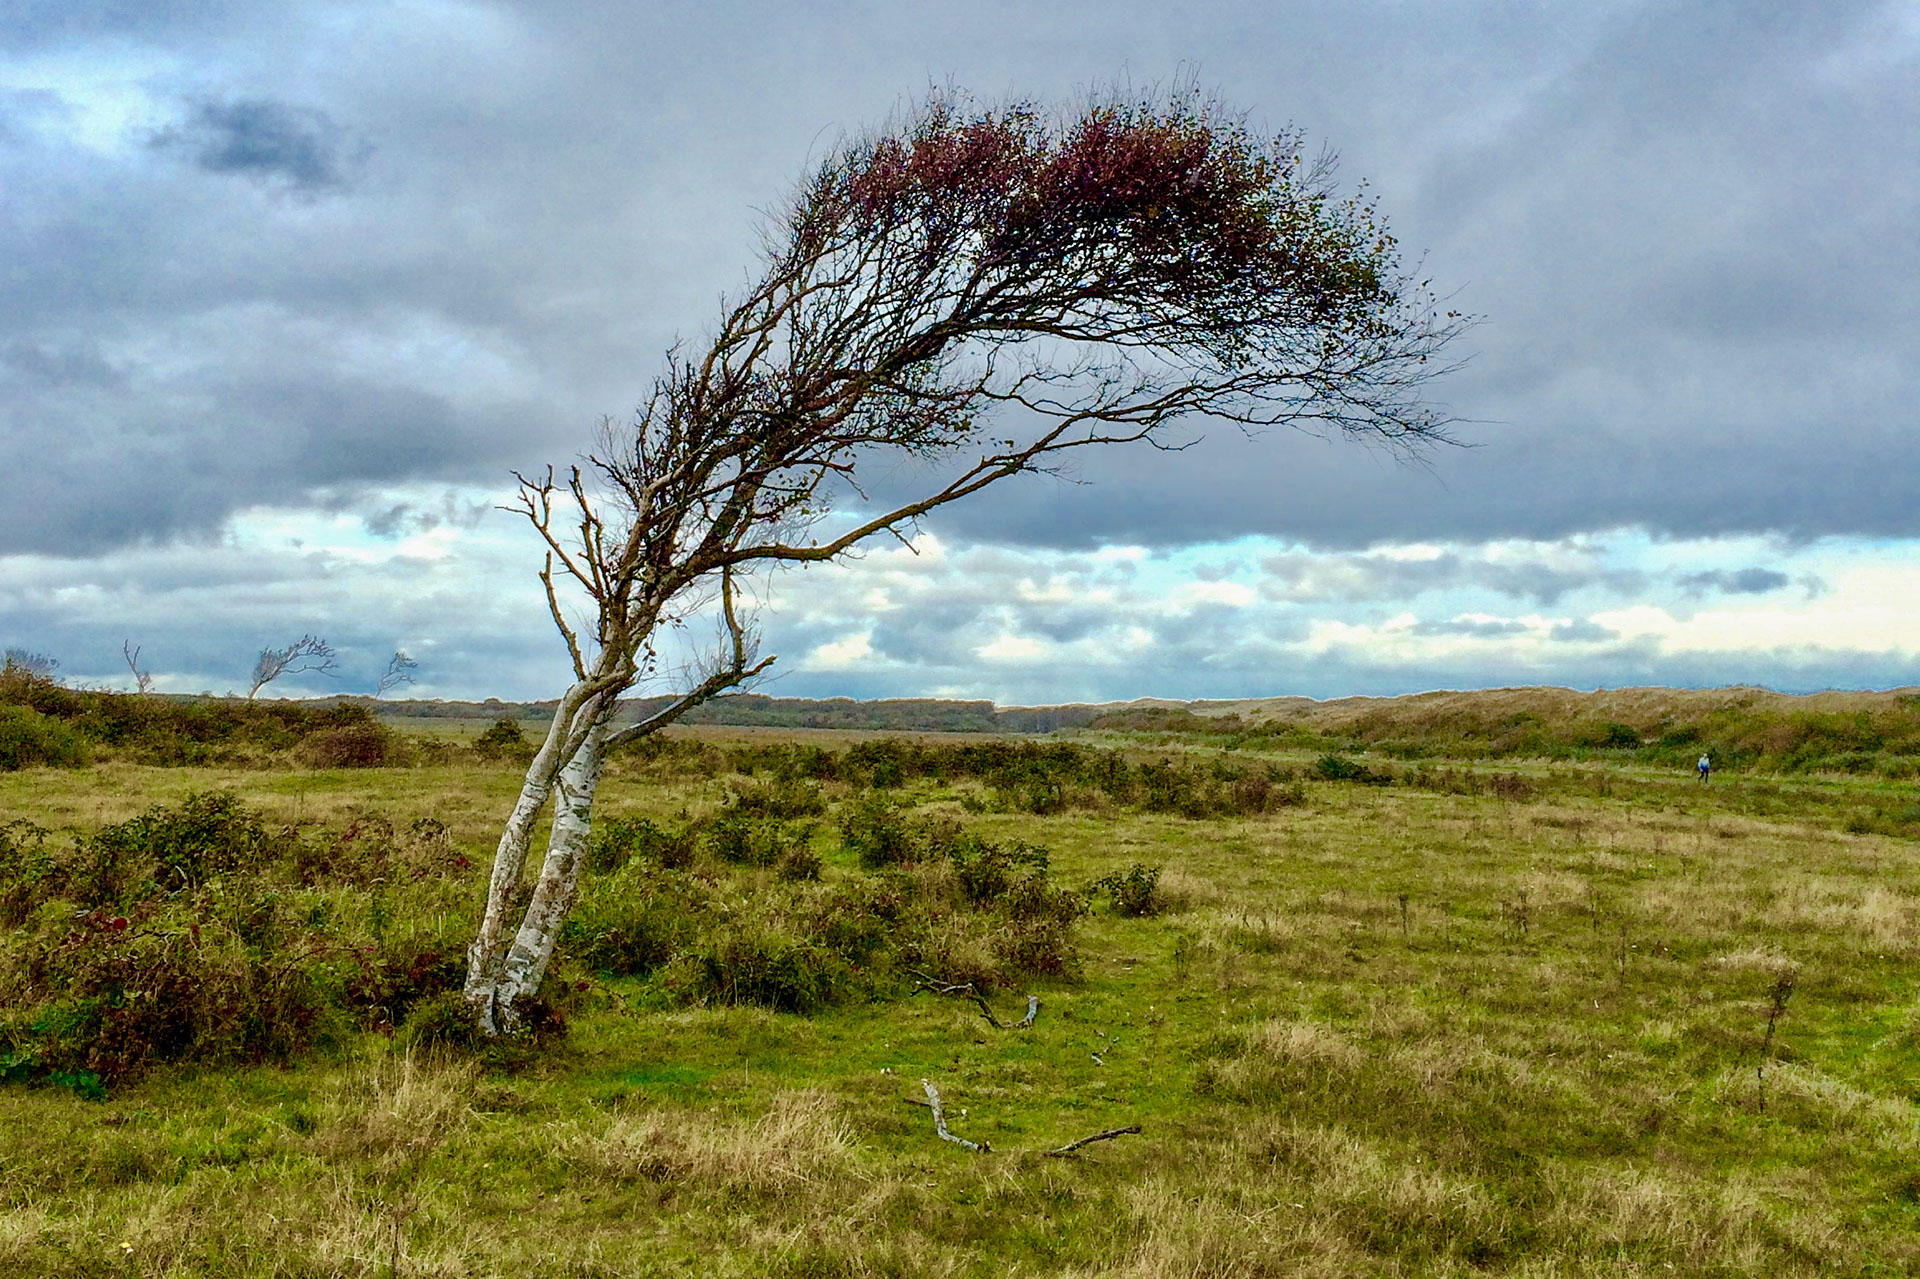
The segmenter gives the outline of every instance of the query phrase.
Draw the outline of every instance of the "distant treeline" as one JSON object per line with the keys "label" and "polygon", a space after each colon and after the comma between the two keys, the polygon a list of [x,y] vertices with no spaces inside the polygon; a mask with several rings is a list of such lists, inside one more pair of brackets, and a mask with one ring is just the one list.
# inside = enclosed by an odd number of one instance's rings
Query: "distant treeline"
{"label": "distant treeline", "polygon": [[1783,772],[1873,773],[1893,777],[1920,776],[1920,693],[1829,693],[1793,697],[1757,689],[1687,690],[1642,689],[1584,694],[1562,689],[1506,689],[1289,706],[1285,713],[1259,719],[1258,713],[1202,715],[1178,707],[1132,708],[1105,713],[1091,723],[1096,730],[1174,736],[1245,747],[1369,751],[1400,759],[1617,758],[1664,766],[1686,767],[1704,753],[1720,768],[1750,766]]}
{"label": "distant treeline", "polygon": [[[958,701],[935,699],[892,699],[878,700],[774,698],[754,693],[718,698],[688,713],[683,722],[691,724],[838,729],[1004,733],[1041,733],[1090,725],[1101,713],[1097,707],[1069,706],[1000,710],[990,701]],[[671,703],[664,697],[626,702],[636,718],[642,718]]]}
{"label": "distant treeline", "polygon": [[[758,694],[738,694],[717,698],[689,712],[680,722],[692,725],[785,728],[1002,733],[1042,733],[1087,726],[1102,714],[1102,708],[1080,705],[1000,710],[991,702],[935,699],[887,699],[879,700],[776,698]],[[379,703],[386,711],[416,717],[475,719],[545,719],[552,715],[555,702],[508,702],[490,699],[483,702],[411,701]],[[623,700],[622,719],[641,720],[672,703],[670,696]]]}

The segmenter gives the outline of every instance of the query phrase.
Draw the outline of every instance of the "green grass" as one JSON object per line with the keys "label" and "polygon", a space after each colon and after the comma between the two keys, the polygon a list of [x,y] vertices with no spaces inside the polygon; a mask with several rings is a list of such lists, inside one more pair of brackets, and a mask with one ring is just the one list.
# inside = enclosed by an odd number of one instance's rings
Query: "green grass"
{"label": "green grass", "polygon": [[[0,1087],[0,1270],[35,1275],[1637,1275],[1899,1275],[1920,1264],[1920,845],[1872,817],[1912,801],[1885,779],[1725,776],[1702,788],[1684,774],[1625,764],[1505,763],[1530,789],[1524,800],[1408,786],[1409,766],[1366,758],[1401,775],[1389,786],[1307,781],[1304,803],[1251,819],[1191,820],[1098,803],[1048,817],[987,810],[981,784],[913,782],[902,793],[920,809],[952,811],[985,836],[1045,845],[1056,881],[1076,886],[1140,863],[1162,866],[1160,915],[1083,919],[1080,979],[1034,985],[1045,1004],[1031,1031],[995,1031],[965,1000],[899,991],[803,1017],[747,1008],[663,1006],[653,978],[598,979],[578,998],[568,1039],[507,1071],[431,1054],[375,1033],[293,1067],[158,1071],[90,1102],[61,1087]],[[0,814],[86,831],[207,788],[232,787],[278,822],[437,816],[475,861],[472,898],[515,781],[506,767],[238,773],[115,765],[0,775]],[[672,822],[720,804],[728,780],[621,764],[606,783],[603,813]],[[978,1156],[937,1139],[920,1079],[939,1087],[954,1132],[995,1148]],[[1130,1123],[1144,1129],[1057,1160],[1037,1152]],[[816,835],[830,881],[861,873],[835,846],[829,817]],[[1770,990],[1790,970],[1796,985],[1768,1044]],[[992,996],[1004,1021],[1022,1011],[1024,984]],[[1319,752],[1271,757],[1303,769]]]}

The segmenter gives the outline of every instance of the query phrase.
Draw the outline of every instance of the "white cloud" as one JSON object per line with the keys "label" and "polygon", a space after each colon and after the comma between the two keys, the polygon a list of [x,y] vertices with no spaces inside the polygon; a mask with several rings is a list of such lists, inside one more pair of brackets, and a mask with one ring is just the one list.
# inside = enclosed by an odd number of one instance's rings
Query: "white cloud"
{"label": "white cloud", "polygon": [[809,652],[801,664],[801,669],[808,671],[838,671],[861,665],[872,659],[873,655],[869,635],[855,634],[816,647]]}
{"label": "white cloud", "polygon": [[1048,655],[1048,645],[1031,637],[1008,635],[1002,635],[977,648],[975,652],[982,659],[991,662],[1032,661]]}

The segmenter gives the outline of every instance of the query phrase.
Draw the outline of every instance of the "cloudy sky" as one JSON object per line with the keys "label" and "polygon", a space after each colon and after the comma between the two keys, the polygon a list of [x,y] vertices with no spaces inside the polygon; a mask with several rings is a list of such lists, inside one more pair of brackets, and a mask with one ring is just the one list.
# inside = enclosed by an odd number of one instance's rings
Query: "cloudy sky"
{"label": "cloudy sky", "polygon": [[1296,126],[1378,196],[1396,233],[1454,305],[1484,318],[1463,344],[1472,362],[1435,391],[1466,424],[1422,465],[1290,431],[1252,440],[1198,423],[1196,448],[1087,456],[1070,479],[1022,480],[844,566],[788,573],[770,583],[763,618],[779,696],[971,696],[1010,702],[1376,693],[1531,683],[1883,687],[1919,683],[1920,613],[1920,3],[1371,2],[838,3],[377,0],[0,0],[0,643],[55,655],[69,679],[127,687],[127,640],[166,691],[243,689],[257,651],[315,632],[340,650],[340,678],[285,683],[285,691],[368,691],[396,647],[419,660],[418,696],[551,697],[565,684],[566,659],[538,598],[536,541],[500,504],[513,472],[575,459],[603,415],[629,415],[675,338],[699,339],[754,269],[757,220],[836,139],[950,82],[991,100],[1068,101],[1090,85],[1195,79],[1266,127]]}

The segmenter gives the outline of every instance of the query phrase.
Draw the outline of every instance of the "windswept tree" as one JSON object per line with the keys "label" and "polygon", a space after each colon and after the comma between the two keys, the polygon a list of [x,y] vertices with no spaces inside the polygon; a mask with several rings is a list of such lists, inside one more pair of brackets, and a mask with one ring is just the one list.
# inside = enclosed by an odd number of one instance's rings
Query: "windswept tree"
{"label": "windswept tree", "polygon": [[418,662],[410,657],[402,650],[396,650],[378,681],[375,696],[376,700],[402,683],[409,684],[414,683],[413,671],[418,669]]}
{"label": "windswept tree", "polygon": [[285,675],[303,673],[316,673],[330,675],[337,669],[335,650],[319,637],[310,634],[281,649],[266,648],[261,651],[255,665],[247,699],[253,700],[261,688]]}
{"label": "windswept tree", "polygon": [[52,682],[60,665],[59,660],[45,653],[31,650],[21,647],[8,647],[4,653],[4,659],[0,663],[0,671],[10,674],[19,674],[38,680]]}
{"label": "windswept tree", "polygon": [[[542,582],[575,671],[503,830],[464,988],[482,1029],[495,1034],[517,1025],[516,1000],[537,993],[575,894],[604,755],[765,671],[745,579],[770,567],[827,561],[1010,477],[1051,468],[1073,450],[1161,439],[1175,421],[1205,416],[1253,430],[1287,424],[1410,447],[1441,437],[1446,418],[1420,395],[1464,323],[1407,272],[1372,203],[1335,194],[1330,161],[1303,159],[1298,134],[1263,137],[1200,96],[1095,100],[1059,117],[1024,106],[984,111],[947,92],[896,125],[836,147],[768,220],[760,278],[726,311],[705,350],[675,349],[631,424],[604,424],[600,451],[567,473],[522,480],[521,507],[548,547]],[[721,638],[709,660],[675,681],[656,647],[664,631],[711,616]],[[860,477],[903,468],[924,481],[905,501],[859,503]],[[676,696],[641,723],[615,726],[616,699],[638,684]],[[535,824],[551,802],[551,827],[529,897],[522,887]],[[591,623],[571,624],[566,601],[582,596]]]}

